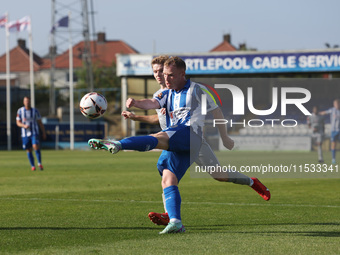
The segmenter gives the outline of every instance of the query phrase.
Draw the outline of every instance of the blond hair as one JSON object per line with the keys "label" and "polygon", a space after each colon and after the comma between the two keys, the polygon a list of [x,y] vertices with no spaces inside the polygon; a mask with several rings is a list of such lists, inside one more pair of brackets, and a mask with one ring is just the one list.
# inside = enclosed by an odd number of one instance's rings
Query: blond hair
{"label": "blond hair", "polygon": [[160,56],[153,58],[151,62],[151,65],[157,64],[164,65],[165,62],[167,62],[165,61],[169,59],[169,56],[167,55],[160,55]]}
{"label": "blond hair", "polygon": [[165,62],[164,65],[165,66],[169,66],[174,65],[179,69],[183,69],[185,72],[186,68],[186,64],[184,60],[177,56],[176,56],[168,58]]}

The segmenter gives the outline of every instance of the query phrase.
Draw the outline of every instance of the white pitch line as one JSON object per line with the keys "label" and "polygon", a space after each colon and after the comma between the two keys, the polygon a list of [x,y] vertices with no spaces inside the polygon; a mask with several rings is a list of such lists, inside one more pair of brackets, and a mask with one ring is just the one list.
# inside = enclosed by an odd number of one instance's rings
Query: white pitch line
{"label": "white pitch line", "polygon": [[[265,204],[255,203],[234,203],[212,202],[192,202],[186,201],[188,202],[182,202],[182,204],[186,204],[191,205],[189,204],[206,205],[217,205],[240,206],[267,206],[290,207],[302,207],[323,208],[340,208],[340,206],[334,205],[319,205],[297,204],[279,204],[271,203],[269,202]],[[86,199],[64,199],[42,198],[0,198],[0,200],[4,200],[27,201],[51,201],[74,202],[99,202],[122,203],[147,203],[158,204],[163,203],[160,201],[152,201],[130,200],[106,200],[92,199],[94,200]]]}

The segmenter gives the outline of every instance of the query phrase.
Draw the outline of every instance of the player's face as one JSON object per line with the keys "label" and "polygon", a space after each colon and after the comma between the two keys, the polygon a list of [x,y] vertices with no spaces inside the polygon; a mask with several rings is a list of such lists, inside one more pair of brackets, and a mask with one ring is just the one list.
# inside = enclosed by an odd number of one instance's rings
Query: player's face
{"label": "player's face", "polygon": [[185,71],[181,69],[178,69],[175,65],[171,65],[169,66],[164,66],[163,75],[164,73],[165,85],[166,85],[168,89],[172,89],[179,90],[183,88],[185,84]]}
{"label": "player's face", "polygon": [[339,109],[340,108],[339,101],[338,100],[334,100],[333,104],[336,109]]}
{"label": "player's face", "polygon": [[165,84],[163,72],[163,65],[159,64],[154,64],[152,67],[153,71],[153,75],[156,80],[157,81],[159,85],[164,86],[165,86]]}
{"label": "player's face", "polygon": [[23,103],[26,109],[29,109],[31,107],[30,104],[30,99],[26,97],[25,97],[23,101]]}

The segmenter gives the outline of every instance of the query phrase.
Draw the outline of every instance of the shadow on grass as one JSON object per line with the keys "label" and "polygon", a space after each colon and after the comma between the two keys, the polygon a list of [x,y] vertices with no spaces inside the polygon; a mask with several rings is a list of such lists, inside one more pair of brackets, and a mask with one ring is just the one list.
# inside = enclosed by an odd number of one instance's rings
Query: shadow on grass
{"label": "shadow on grass", "polygon": [[[257,224],[234,224],[214,225],[196,226],[192,226],[186,225],[187,229],[197,230],[207,232],[214,232],[218,231],[218,233],[234,233],[245,234],[260,233],[263,235],[281,234],[290,235],[304,236],[327,237],[340,237],[340,232],[338,231],[287,231],[283,230],[273,231],[265,231],[261,230],[255,231],[246,231],[248,230],[241,231],[233,231],[234,227],[245,226],[253,226],[251,227],[258,226],[321,226],[339,226],[340,223],[336,222],[331,222],[327,223],[279,223]],[[230,231],[225,231],[227,227],[233,227]]]}
{"label": "shadow on grass", "polygon": [[158,228],[146,227],[0,227],[0,231],[11,231],[20,230],[18,231],[25,230],[50,230],[63,231],[82,230],[154,230]]}
{"label": "shadow on grass", "polygon": [[[281,234],[282,235],[308,236],[321,237],[340,237],[340,231],[287,231],[283,230],[273,231],[255,230],[233,231],[235,227],[242,226],[242,227],[247,226],[251,227],[260,226],[321,226],[339,226],[340,223],[328,222],[330,223],[278,223],[256,224],[230,224],[210,225],[206,225],[194,226],[186,225],[189,234],[192,230],[193,232],[200,231],[200,233],[220,233],[245,234],[253,234],[253,233],[265,235]],[[159,230],[159,227],[0,227],[0,231],[18,231],[41,230],[65,231],[82,230],[133,230],[131,231],[140,230]],[[227,231],[227,227],[232,228],[230,231]]]}

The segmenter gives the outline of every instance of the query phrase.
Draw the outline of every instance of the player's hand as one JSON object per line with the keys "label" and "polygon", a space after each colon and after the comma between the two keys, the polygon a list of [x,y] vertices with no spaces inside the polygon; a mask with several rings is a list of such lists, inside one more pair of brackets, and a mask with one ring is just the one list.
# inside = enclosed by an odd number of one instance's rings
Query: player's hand
{"label": "player's hand", "polygon": [[126,102],[126,107],[129,108],[133,107],[135,105],[136,101],[136,100],[132,98],[128,98]]}
{"label": "player's hand", "polygon": [[165,115],[166,113],[166,108],[163,108],[160,110],[161,114]]}
{"label": "player's hand", "polygon": [[234,140],[233,140],[229,137],[228,137],[223,140],[223,144],[227,149],[232,150],[234,147]]}
{"label": "player's hand", "polygon": [[125,119],[130,119],[134,120],[135,118],[135,114],[131,112],[128,111],[124,111],[121,113],[122,117],[123,115]]}
{"label": "player's hand", "polygon": [[23,126],[23,128],[28,129],[30,126],[26,124]]}

